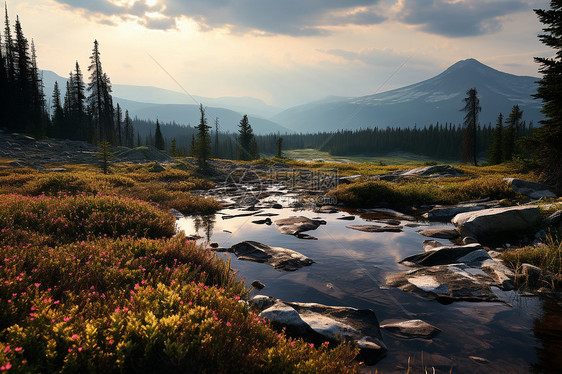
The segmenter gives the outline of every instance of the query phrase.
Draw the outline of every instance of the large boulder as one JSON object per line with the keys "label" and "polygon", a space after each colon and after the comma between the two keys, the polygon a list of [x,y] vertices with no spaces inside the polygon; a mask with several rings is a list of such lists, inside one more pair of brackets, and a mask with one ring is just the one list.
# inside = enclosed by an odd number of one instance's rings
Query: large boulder
{"label": "large boulder", "polygon": [[260,317],[268,320],[277,328],[285,328],[288,335],[294,337],[299,337],[316,344],[321,344],[326,341],[333,343],[352,341],[360,348],[360,355],[359,359],[367,364],[374,364],[386,354],[386,347],[382,338],[377,317],[372,310],[347,307],[336,307],[313,303],[286,302],[259,294],[250,301],[250,306],[260,312]]}
{"label": "large boulder", "polygon": [[279,219],[275,221],[276,226],[281,233],[289,235],[296,235],[305,231],[315,230],[321,225],[326,223],[326,221],[320,220],[311,219],[303,216],[297,217],[291,217],[283,219]]}
{"label": "large boulder", "polygon": [[489,209],[473,212],[461,213],[454,217],[452,221],[463,237],[474,237],[480,242],[494,239],[499,236],[513,234],[520,234],[534,230],[540,222],[541,218],[540,214],[540,210],[538,206],[514,206],[516,207],[497,208]]}
{"label": "large boulder", "polygon": [[456,301],[501,301],[491,289],[492,286],[500,287],[497,281],[481,269],[472,267],[462,264],[456,264],[454,265],[441,265],[416,269],[406,272],[390,274],[386,280],[387,286],[396,287],[424,298],[435,299],[440,302],[446,304]]}
{"label": "large boulder", "polygon": [[280,247],[273,247],[254,241],[245,241],[234,245],[230,248],[230,252],[232,252],[241,260],[245,260],[269,264],[278,270],[294,271],[302,267],[311,265],[315,261],[295,251]]}
{"label": "large boulder", "polygon": [[447,246],[436,248],[404,258],[400,263],[410,266],[429,266],[444,265],[462,263],[478,266],[482,261],[490,259],[491,258],[479,243],[462,246]]}
{"label": "large boulder", "polygon": [[521,179],[513,178],[503,178],[514,191],[532,198],[534,199],[547,198],[557,198],[556,194],[550,191],[547,186],[541,183],[526,181]]}

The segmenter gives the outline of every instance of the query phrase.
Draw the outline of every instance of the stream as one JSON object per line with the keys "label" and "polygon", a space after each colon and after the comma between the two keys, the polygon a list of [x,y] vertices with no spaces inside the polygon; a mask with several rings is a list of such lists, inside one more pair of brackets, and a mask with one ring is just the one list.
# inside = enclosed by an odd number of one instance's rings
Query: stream
{"label": "stream", "polygon": [[[259,209],[263,213],[279,214],[272,221],[297,215],[325,220],[327,224],[307,233],[319,240],[305,240],[280,233],[274,225],[256,224],[251,221],[266,218],[251,216],[223,219],[224,216],[246,213],[238,209],[225,209],[211,216],[188,216],[177,221],[178,228],[190,235],[197,233],[203,237],[200,242],[215,242],[226,248],[243,241],[249,240],[294,250],[314,260],[313,264],[292,272],[279,271],[266,264],[239,260],[232,253],[217,253],[223,258],[231,257],[231,265],[248,286],[257,279],[267,286],[261,291],[253,290],[252,295],[262,294],[288,301],[309,302],[374,310],[380,323],[395,319],[421,319],[439,328],[442,332],[431,340],[399,338],[382,330],[384,341],[388,348],[387,356],[370,369],[387,373],[406,372],[409,358],[413,372],[422,372],[424,368],[434,367],[437,372],[482,372],[504,373],[557,372],[562,366],[562,304],[560,300],[544,300],[535,296],[521,296],[515,291],[492,290],[505,302],[455,302],[446,306],[434,300],[427,300],[403,291],[385,286],[385,278],[389,273],[412,270],[398,262],[406,257],[423,251],[421,243],[428,238],[416,233],[422,228],[453,227],[449,224],[422,221],[406,222],[403,232],[370,233],[348,229],[347,225],[373,224],[373,220],[382,217],[350,210],[329,214],[284,208],[280,209]],[[338,217],[354,215],[355,220],[339,220]],[[453,244],[445,239],[436,239],[444,244]]]}

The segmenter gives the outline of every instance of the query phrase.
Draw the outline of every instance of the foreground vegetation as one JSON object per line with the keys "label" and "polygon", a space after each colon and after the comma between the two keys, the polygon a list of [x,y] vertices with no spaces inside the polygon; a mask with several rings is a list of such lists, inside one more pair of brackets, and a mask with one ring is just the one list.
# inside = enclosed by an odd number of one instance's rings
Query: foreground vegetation
{"label": "foreground vegetation", "polygon": [[[122,176],[97,174],[85,166],[67,166],[67,173],[40,173],[26,169],[3,169],[0,179],[0,370],[12,372],[293,372],[357,372],[359,363],[353,362],[357,349],[345,344],[334,348],[324,345],[317,347],[277,332],[250,310],[244,300],[248,294],[245,284],[238,280],[226,261],[180,234],[175,236],[175,222],[166,204],[176,205],[175,192],[194,199],[186,206],[191,212],[213,204],[183,191],[207,184],[177,171],[149,175],[142,166],[122,166]],[[143,191],[154,200],[159,196],[164,208],[129,196]],[[163,186],[165,180],[166,186],[176,186],[167,200]]]}

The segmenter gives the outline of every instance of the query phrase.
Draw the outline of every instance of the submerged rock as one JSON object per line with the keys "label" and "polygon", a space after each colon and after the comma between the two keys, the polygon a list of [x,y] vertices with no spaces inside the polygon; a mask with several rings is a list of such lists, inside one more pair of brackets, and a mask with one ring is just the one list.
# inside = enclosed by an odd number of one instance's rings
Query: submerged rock
{"label": "submerged rock", "polygon": [[321,225],[326,223],[326,221],[320,220],[316,220],[301,216],[297,217],[291,217],[283,219],[276,220],[275,223],[279,231],[284,234],[291,235],[295,235],[305,231],[315,230]]}
{"label": "submerged rock", "polygon": [[473,268],[463,264],[456,264],[454,265],[441,265],[416,269],[407,272],[391,274],[386,278],[386,284],[391,287],[396,287],[424,298],[435,299],[440,302],[446,304],[456,301],[501,301],[494,293],[491,289],[491,286],[499,286],[495,280],[481,269]]}
{"label": "submerged rock", "polygon": [[460,236],[459,232],[455,229],[442,228],[440,229],[425,229],[417,231],[419,234],[428,237],[447,239],[451,240],[452,239],[456,239],[460,237]]}
{"label": "submerged rock", "polygon": [[372,310],[346,307],[335,307],[312,303],[285,302],[275,298],[259,295],[250,300],[250,305],[260,312],[260,317],[267,319],[277,328],[285,328],[288,336],[299,337],[316,344],[321,344],[326,341],[337,343],[348,341],[354,342],[360,349],[359,359],[369,365],[376,363],[386,354],[386,347],[383,341],[376,315]]}
{"label": "submerged rock", "polygon": [[235,214],[228,215],[226,214],[222,216],[223,221],[224,220],[236,218],[240,217],[244,217],[257,215],[261,211],[249,211],[251,212]]}
{"label": "submerged rock", "polygon": [[386,331],[405,338],[416,338],[431,339],[438,335],[440,331],[438,328],[428,323],[418,319],[413,320],[398,321],[383,323],[380,327]]}
{"label": "submerged rock", "polygon": [[463,237],[467,236],[476,238],[479,242],[493,239],[499,235],[521,234],[535,229],[541,220],[540,211],[539,206],[514,206],[516,207],[496,208],[483,210],[474,212],[462,213],[454,217],[452,221],[455,225]]}
{"label": "submerged rock", "polygon": [[402,232],[402,226],[389,226],[367,225],[349,225],[345,227],[347,228],[364,232]]}
{"label": "submerged rock", "polygon": [[295,251],[280,247],[273,247],[254,241],[245,241],[234,245],[229,249],[241,260],[245,260],[269,264],[278,270],[293,271],[312,264],[313,260]]}

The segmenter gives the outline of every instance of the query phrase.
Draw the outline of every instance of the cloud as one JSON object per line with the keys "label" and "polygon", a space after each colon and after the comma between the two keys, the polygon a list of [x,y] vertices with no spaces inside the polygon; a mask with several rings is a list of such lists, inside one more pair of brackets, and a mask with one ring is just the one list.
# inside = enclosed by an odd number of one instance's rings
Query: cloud
{"label": "cloud", "polygon": [[[328,27],[352,25],[371,25],[383,22],[386,18],[378,9],[383,0],[223,0],[210,1],[206,0],[159,0],[155,1],[137,0],[53,0],[71,9],[78,9],[90,17],[94,17],[99,20],[134,20],[148,28],[165,29],[174,28],[178,19],[187,18],[196,21],[203,31],[218,28],[227,28],[236,33],[247,33],[256,31],[262,34],[280,34],[296,36],[321,35],[329,33]],[[155,19],[148,16],[156,11],[161,17]]]}
{"label": "cloud", "polygon": [[400,0],[397,5],[397,20],[405,24],[418,26],[424,32],[456,38],[493,33],[502,30],[502,17],[524,10],[531,10],[533,6],[526,1],[514,0]]}

